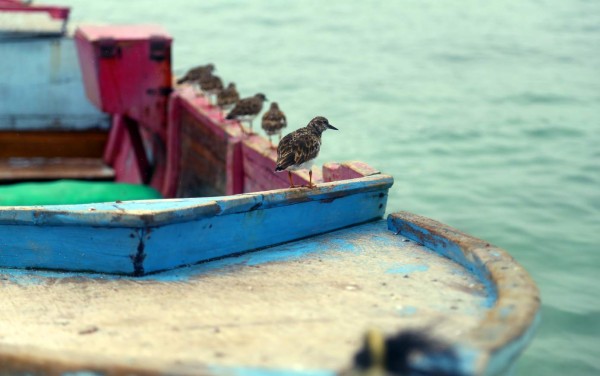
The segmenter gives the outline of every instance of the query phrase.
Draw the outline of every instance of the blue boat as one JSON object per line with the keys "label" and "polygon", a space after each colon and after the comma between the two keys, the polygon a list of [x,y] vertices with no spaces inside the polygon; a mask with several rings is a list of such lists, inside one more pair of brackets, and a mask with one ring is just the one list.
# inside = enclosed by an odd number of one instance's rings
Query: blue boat
{"label": "blue boat", "polygon": [[[363,334],[377,332],[388,338],[420,338],[406,354],[393,353],[391,341],[381,342],[380,357],[401,359],[410,374],[497,375],[509,373],[533,336],[539,320],[539,290],[529,275],[505,250],[428,218],[399,210],[383,218],[393,178],[362,162],[327,163],[312,172],[318,187],[287,189],[287,176],[274,174],[276,153],[262,136],[245,134],[242,124],[225,120],[222,112],[214,107],[189,84],[175,85],[170,66],[171,39],[167,32],[154,26],[81,26],[70,36],[63,24],[49,34],[7,30],[0,41],[1,64],[30,60],[33,67],[59,51],[62,58],[44,74],[64,73],[63,79],[45,81],[61,106],[46,107],[46,116],[36,116],[35,99],[21,105],[22,81],[2,77],[0,87],[16,101],[0,103],[0,144],[7,145],[0,157],[0,189],[19,187],[27,181],[39,190],[50,190],[57,179],[76,179],[75,191],[59,194],[58,204],[0,205],[0,293],[5,304],[0,313],[0,373],[52,375],[161,374],[176,375],[279,375],[400,374],[381,360],[365,367],[352,359],[363,345]],[[89,191],[108,183],[117,187],[145,187],[163,198],[106,199],[88,196],[89,203],[59,204],[82,189]],[[66,15],[50,7],[37,8],[14,1],[0,1],[0,13]],[[298,171],[294,179],[306,185],[309,174]],[[377,358],[377,351],[367,344],[366,352]]]}

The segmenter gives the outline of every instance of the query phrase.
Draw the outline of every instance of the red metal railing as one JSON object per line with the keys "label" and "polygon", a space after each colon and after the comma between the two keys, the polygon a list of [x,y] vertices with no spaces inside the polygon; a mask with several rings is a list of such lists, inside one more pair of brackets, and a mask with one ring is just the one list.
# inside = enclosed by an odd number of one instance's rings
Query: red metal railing
{"label": "red metal railing", "polygon": [[15,12],[38,13],[46,13],[53,19],[67,21],[70,13],[70,7],[52,6],[44,6],[30,5],[21,1],[17,0],[0,0],[0,12]]}

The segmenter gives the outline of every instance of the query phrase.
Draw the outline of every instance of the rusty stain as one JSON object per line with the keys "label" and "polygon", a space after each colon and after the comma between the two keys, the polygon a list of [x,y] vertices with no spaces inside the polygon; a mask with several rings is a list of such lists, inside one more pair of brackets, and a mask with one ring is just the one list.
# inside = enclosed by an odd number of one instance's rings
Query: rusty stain
{"label": "rusty stain", "polygon": [[90,327],[83,329],[78,332],[79,335],[85,335],[92,334],[98,331],[100,329],[96,326],[90,326]]}

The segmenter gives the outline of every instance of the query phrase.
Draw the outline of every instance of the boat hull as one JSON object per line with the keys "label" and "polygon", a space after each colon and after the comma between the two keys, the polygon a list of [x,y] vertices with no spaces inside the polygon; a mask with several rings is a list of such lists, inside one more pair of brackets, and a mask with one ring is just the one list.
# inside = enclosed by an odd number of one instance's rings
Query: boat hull
{"label": "boat hull", "polygon": [[[401,211],[380,220],[245,254],[139,278],[117,276],[8,270],[0,272],[2,297],[12,302],[11,308],[0,311],[0,330],[3,334],[0,359],[5,371],[53,374],[83,371],[102,374],[259,375],[332,375],[349,365],[366,329],[376,327],[390,335],[405,330],[423,330],[451,348],[454,355],[444,366],[457,375],[498,375],[509,369],[531,338],[539,319],[539,292],[523,268],[501,249],[430,219]],[[424,356],[412,368],[421,370],[440,365],[440,358]]]}

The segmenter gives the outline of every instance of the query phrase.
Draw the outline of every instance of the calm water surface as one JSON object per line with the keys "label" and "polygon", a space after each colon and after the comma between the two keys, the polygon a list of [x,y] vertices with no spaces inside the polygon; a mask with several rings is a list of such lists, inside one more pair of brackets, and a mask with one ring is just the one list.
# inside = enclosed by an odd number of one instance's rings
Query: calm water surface
{"label": "calm water surface", "polygon": [[437,219],[505,248],[530,271],[542,290],[543,320],[536,337],[517,365],[518,375],[600,375],[600,251],[600,2],[592,0],[551,1],[547,0],[429,1],[184,1],[111,1],[55,0],[74,7],[73,21],[116,23],[159,23],[175,37],[174,65],[178,74],[199,63],[214,62],[222,78],[235,81],[243,96],[262,91],[287,113],[291,130],[304,125],[315,115],[324,115],[341,130],[326,132],[319,162],[361,159],[396,177],[387,210],[408,210]]}

